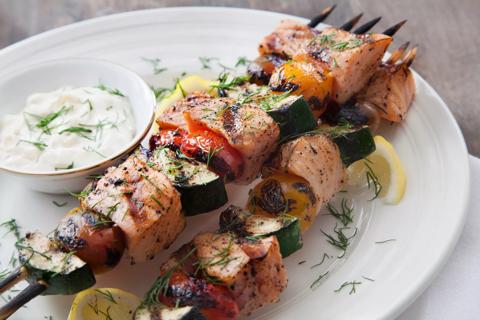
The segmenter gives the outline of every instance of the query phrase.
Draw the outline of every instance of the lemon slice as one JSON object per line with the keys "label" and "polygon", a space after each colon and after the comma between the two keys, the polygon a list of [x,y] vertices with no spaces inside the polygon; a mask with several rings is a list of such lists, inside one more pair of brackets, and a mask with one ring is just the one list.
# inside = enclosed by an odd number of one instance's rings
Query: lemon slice
{"label": "lemon slice", "polygon": [[99,288],[95,289],[88,289],[78,293],[73,302],[71,308],[68,318],[68,320],[103,320],[107,319],[122,320],[131,320],[134,312],[141,302],[137,296],[119,289],[113,288]]}
{"label": "lemon slice", "polygon": [[406,188],[406,177],[403,165],[397,153],[391,143],[381,136],[374,136],[376,150],[364,160],[360,160],[351,165],[347,171],[350,185],[361,185],[370,184],[370,188],[377,191],[379,197],[383,199],[386,204],[398,204],[403,198]]}
{"label": "lemon slice", "polygon": [[[218,81],[211,81],[196,75],[191,75],[177,82],[175,89],[166,97],[159,102],[157,106],[155,114],[155,119],[167,109],[180,100],[186,95],[190,94],[196,91],[202,91],[207,92],[212,94],[215,92],[212,88],[213,83],[214,85]],[[154,127],[156,132],[158,127],[155,123]]]}

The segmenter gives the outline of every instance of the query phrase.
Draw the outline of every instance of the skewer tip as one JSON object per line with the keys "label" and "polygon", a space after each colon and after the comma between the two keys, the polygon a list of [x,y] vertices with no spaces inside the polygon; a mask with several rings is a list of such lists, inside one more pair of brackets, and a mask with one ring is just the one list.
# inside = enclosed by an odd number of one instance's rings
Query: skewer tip
{"label": "skewer tip", "polygon": [[373,19],[367,22],[359,27],[353,31],[353,33],[358,34],[363,34],[370,30],[372,28],[380,21],[382,17],[380,16],[378,17]]}
{"label": "skewer tip", "polygon": [[405,20],[401,21],[393,26],[386,29],[383,33],[383,34],[388,36],[392,36],[407,22],[406,18]]}
{"label": "skewer tip", "polygon": [[313,28],[326,19],[336,7],[336,4],[333,5],[328,7],[322,10],[320,14],[312,19],[311,20],[308,24],[309,27]]}
{"label": "skewer tip", "polygon": [[356,16],[350,20],[348,21],[340,27],[338,28],[347,31],[349,31],[356,25],[363,15],[363,13],[360,13],[360,14]]}

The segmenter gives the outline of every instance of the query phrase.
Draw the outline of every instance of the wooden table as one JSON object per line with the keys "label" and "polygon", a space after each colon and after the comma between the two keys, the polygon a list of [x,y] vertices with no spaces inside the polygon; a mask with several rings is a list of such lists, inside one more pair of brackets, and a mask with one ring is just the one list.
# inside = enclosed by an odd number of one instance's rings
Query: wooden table
{"label": "wooden table", "polygon": [[[480,157],[480,119],[477,103],[480,99],[480,37],[476,34],[480,29],[480,1],[472,0],[382,0],[339,0],[337,8],[327,22],[336,25],[347,20],[357,13],[365,12],[364,20],[378,16],[383,16],[376,30],[381,30],[403,19],[410,20],[396,36],[396,45],[408,41],[419,46],[419,53],[413,66],[443,97],[455,116],[465,136],[470,153]],[[174,6],[224,6],[245,7],[282,12],[307,17],[312,17],[326,6],[335,3],[331,0],[247,0],[243,1],[223,0],[104,0],[40,0],[0,0],[0,48],[22,39],[46,30],[90,18],[130,10]]]}

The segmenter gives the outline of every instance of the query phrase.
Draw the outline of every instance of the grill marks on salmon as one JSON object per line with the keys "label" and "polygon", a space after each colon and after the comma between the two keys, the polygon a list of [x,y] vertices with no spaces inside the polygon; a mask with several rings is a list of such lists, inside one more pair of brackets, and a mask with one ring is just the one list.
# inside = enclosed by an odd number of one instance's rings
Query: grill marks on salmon
{"label": "grill marks on salmon", "polygon": [[282,145],[263,170],[266,175],[272,172],[278,171],[298,176],[308,181],[314,192],[317,202],[317,212],[323,204],[329,201],[341,188],[345,179],[345,169],[342,162],[338,148],[334,142],[323,134],[303,136]]}
{"label": "grill marks on salmon", "polygon": [[411,71],[405,62],[400,64],[383,64],[378,68],[368,84],[357,96],[357,101],[361,104],[368,104],[374,106],[378,110],[381,117],[389,121],[398,122],[404,120],[415,96],[415,81]]}
{"label": "grill marks on salmon", "polygon": [[110,168],[101,179],[93,183],[88,188],[92,189],[81,201],[81,205],[85,208],[92,210],[109,217],[118,225],[125,234],[129,258],[132,264],[152,259],[161,250],[169,247],[183,229],[185,225],[185,220],[181,210],[180,195],[165,175],[149,167],[144,160],[134,153],[122,164],[117,167]]}
{"label": "grill marks on salmon", "polygon": [[[188,244],[179,249],[161,268],[161,274],[166,274],[174,270],[174,274],[169,283],[166,297],[159,297],[159,301],[165,301],[174,296],[181,302],[198,307],[205,314],[216,314],[228,315],[224,319],[236,319],[238,314],[247,315],[266,304],[278,301],[280,293],[284,290],[287,284],[287,278],[285,269],[283,265],[278,242],[275,236],[253,241],[239,238],[229,233],[212,233],[208,232],[199,234]],[[207,282],[214,286],[220,286],[229,291],[221,293],[223,299],[231,297],[235,302],[236,306],[231,306],[231,317],[229,317],[224,305],[218,304],[218,292],[213,296],[214,289],[208,287]],[[183,274],[182,284],[178,282],[179,276],[174,276],[179,273]],[[205,283],[199,287],[191,284]],[[182,288],[181,293],[177,288]]]}
{"label": "grill marks on salmon", "polygon": [[263,110],[253,104],[236,104],[233,99],[225,98],[217,98],[190,109],[189,114],[189,118],[200,127],[204,127],[224,137],[232,147],[238,151],[242,156],[244,165],[242,174],[235,182],[245,184],[254,180],[258,175],[263,164],[275,149],[279,138],[280,132],[279,128],[275,121]]}
{"label": "grill marks on salmon", "polygon": [[290,58],[302,51],[310,40],[317,35],[319,31],[299,22],[292,20],[282,20],[273,32],[262,39],[258,48],[259,55],[270,55],[272,54],[282,56],[286,58]]}

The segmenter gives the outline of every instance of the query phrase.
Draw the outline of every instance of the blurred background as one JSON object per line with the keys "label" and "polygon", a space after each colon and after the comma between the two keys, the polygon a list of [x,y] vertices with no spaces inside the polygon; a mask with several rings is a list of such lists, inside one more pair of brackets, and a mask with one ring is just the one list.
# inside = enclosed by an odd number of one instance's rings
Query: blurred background
{"label": "blurred background", "polygon": [[476,34],[480,29],[480,0],[344,0],[206,0],[28,0],[0,0],[0,48],[47,30],[91,18],[132,10],[178,6],[226,6],[250,8],[281,12],[309,18],[319,13],[324,7],[336,3],[338,7],[328,19],[328,23],[339,25],[360,12],[365,12],[363,21],[382,15],[382,19],[376,28],[381,30],[407,18],[408,22],[396,36],[396,45],[408,41],[419,46],[419,52],[413,66],[439,93],[447,103],[459,123],[467,142],[470,153],[480,157],[480,37]]}

